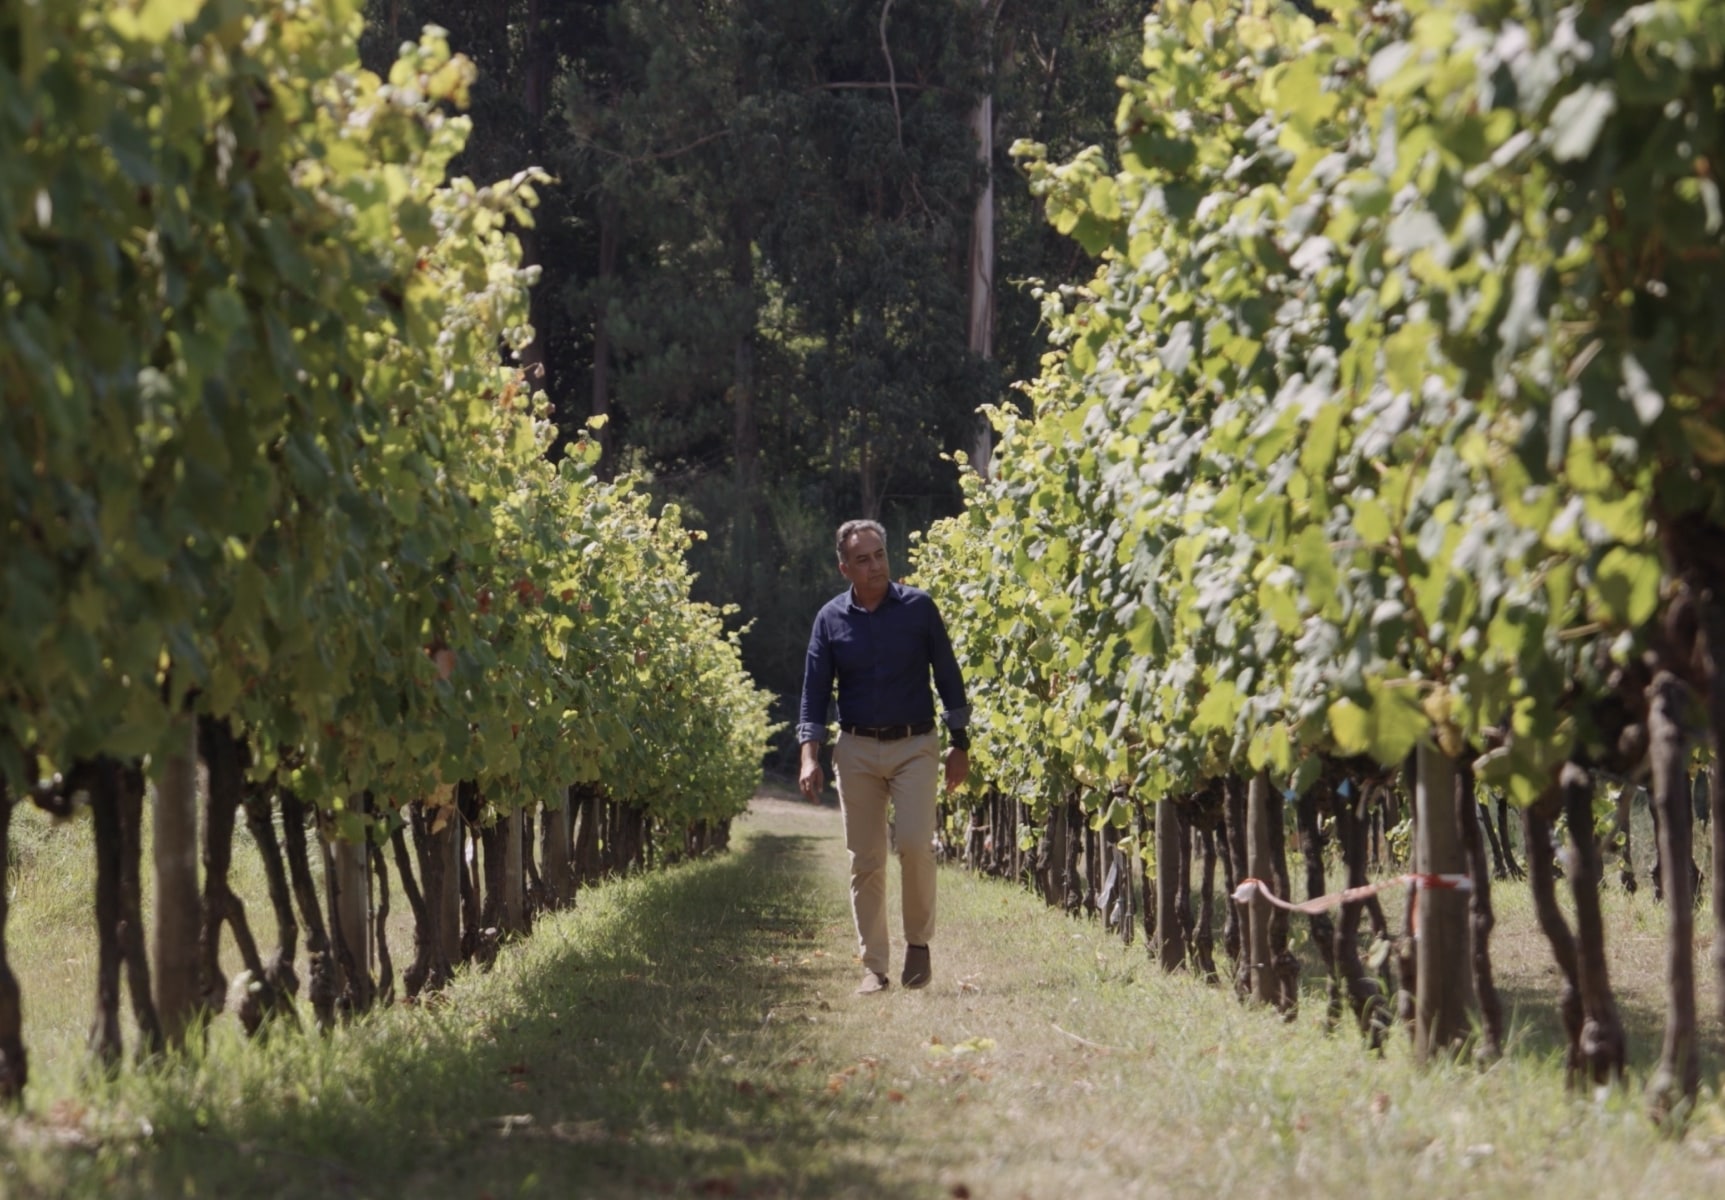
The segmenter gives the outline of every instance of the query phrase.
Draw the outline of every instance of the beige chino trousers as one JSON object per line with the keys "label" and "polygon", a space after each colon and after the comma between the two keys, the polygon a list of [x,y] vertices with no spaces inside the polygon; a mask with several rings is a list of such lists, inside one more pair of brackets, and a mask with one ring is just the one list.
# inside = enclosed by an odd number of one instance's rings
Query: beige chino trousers
{"label": "beige chino trousers", "polygon": [[887,975],[891,955],[887,916],[888,806],[890,802],[902,876],[903,929],[907,944],[928,945],[935,928],[936,868],[933,845],[939,769],[939,739],[935,733],[889,741],[840,733],[833,749],[833,767],[843,815],[850,866],[851,903],[864,968]]}

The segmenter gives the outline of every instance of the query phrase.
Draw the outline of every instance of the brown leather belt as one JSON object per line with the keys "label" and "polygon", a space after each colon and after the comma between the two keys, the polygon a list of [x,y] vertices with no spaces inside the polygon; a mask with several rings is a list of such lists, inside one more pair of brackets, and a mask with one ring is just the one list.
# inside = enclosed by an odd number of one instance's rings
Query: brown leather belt
{"label": "brown leather belt", "polygon": [[933,720],[917,724],[906,724],[883,726],[866,726],[841,723],[840,728],[843,733],[877,739],[883,741],[892,741],[932,733],[935,726]]}

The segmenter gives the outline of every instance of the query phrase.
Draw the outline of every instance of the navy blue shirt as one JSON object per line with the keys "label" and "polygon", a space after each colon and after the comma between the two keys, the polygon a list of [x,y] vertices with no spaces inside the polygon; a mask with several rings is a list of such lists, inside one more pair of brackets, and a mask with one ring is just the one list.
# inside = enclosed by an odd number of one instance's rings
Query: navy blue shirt
{"label": "navy blue shirt", "polygon": [[915,724],[932,721],[934,712],[930,675],[944,707],[942,718],[951,729],[965,728],[970,716],[959,667],[945,626],[933,599],[923,590],[890,582],[885,596],[872,613],[857,604],[850,588],[823,606],[815,619],[807,652],[798,727],[798,743],[825,741],[828,707],[836,677],[838,688],[838,712],[841,723],[868,726]]}

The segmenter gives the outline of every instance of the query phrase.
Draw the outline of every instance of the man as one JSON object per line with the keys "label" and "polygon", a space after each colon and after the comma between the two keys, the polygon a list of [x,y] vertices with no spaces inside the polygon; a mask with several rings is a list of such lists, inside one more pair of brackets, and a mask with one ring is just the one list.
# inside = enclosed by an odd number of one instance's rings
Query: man
{"label": "man", "polygon": [[840,733],[833,751],[833,768],[839,793],[850,860],[851,903],[865,972],[858,994],[878,993],[887,989],[890,952],[886,907],[889,801],[893,809],[901,867],[903,924],[907,945],[901,982],[910,989],[925,986],[932,976],[928,944],[934,929],[936,878],[933,848],[939,750],[929,678],[939,692],[951,744],[943,764],[947,791],[960,787],[968,774],[968,707],[957,662],[939,610],[926,592],[891,582],[883,527],[874,521],[852,520],[837,531],[838,570],[851,586],[821,609],[815,620],[807,653],[798,728],[801,756],[800,789],[811,800],[818,798],[825,784],[819,756],[826,734],[828,704],[836,677]]}

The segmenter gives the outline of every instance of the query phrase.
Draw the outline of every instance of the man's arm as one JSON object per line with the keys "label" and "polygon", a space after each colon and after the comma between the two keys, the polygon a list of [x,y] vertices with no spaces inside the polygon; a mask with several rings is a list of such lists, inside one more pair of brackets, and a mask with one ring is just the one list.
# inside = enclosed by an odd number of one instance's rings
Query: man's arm
{"label": "man's arm", "polygon": [[961,673],[946,627],[937,606],[931,606],[932,610],[929,633],[929,655],[936,689],[942,703],[942,720],[952,732],[968,728],[971,710],[967,701]]}
{"label": "man's arm", "polygon": [[949,793],[962,786],[968,777],[969,725],[971,710],[966,698],[960,669],[938,606],[934,606],[930,634],[929,654],[936,687],[943,706],[942,718],[948,728],[950,745],[944,756],[945,789]]}
{"label": "man's arm", "polygon": [[809,800],[818,800],[826,785],[820,765],[820,748],[826,737],[826,723],[834,677],[833,656],[821,616],[817,613],[806,655],[797,731],[800,748],[799,789]]}

